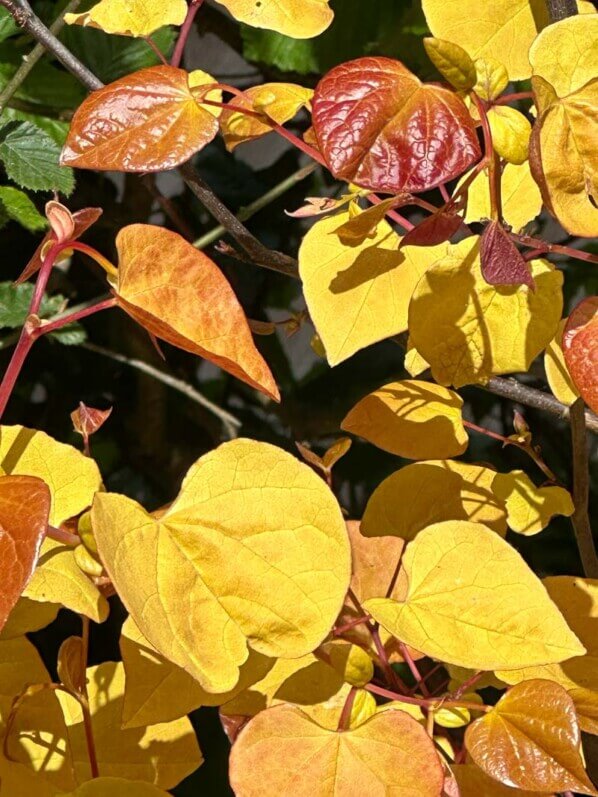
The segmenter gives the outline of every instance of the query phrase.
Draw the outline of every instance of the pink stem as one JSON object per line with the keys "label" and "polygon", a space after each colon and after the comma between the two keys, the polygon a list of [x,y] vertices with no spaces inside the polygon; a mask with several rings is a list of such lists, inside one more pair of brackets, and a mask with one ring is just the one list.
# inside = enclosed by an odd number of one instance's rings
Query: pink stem
{"label": "pink stem", "polygon": [[445,185],[440,183],[439,188],[440,192],[445,203],[449,203],[451,198]]}
{"label": "pink stem", "polygon": [[204,0],[192,0],[188,9],[186,18],[181,28],[180,33],[171,60],[171,65],[179,68],[184,52],[193,24],[196,15]]}
{"label": "pink stem", "polygon": [[505,95],[501,97],[493,102],[494,105],[502,105],[521,100],[533,99],[534,95],[532,91],[522,91],[524,92],[519,92]]}
{"label": "pink stem", "polygon": [[412,675],[415,679],[424,696],[428,697],[430,693],[425,683],[425,679],[421,675],[418,668],[409,651],[407,645],[399,640],[399,650],[404,660],[407,664]]}
{"label": "pink stem", "polygon": [[[396,211],[394,210],[389,210],[384,214],[400,225],[407,231],[414,229],[414,225],[407,219]],[[377,195],[372,193],[367,196],[367,200],[371,203],[376,205],[383,201]]]}
{"label": "pink stem", "polygon": [[60,528],[48,526],[45,535],[56,541],[63,544],[74,546],[78,545],[81,541],[79,536],[66,531]]}
{"label": "pink stem", "polygon": [[487,114],[485,103],[474,93],[471,94],[481,119],[484,141],[485,158],[488,163],[488,171],[490,194],[491,216],[492,220],[496,221],[500,221],[502,217],[501,178],[500,166],[493,145],[492,134]]}
{"label": "pink stem", "polygon": [[91,315],[116,306],[117,301],[115,297],[112,297],[103,301],[91,306],[65,316],[56,320],[41,324],[33,333],[34,340],[44,335],[55,331],[68,325]]}
{"label": "pink stem", "polygon": [[539,253],[547,253],[562,254],[572,258],[594,263],[598,263],[598,255],[593,254],[575,249],[570,247],[552,243],[548,243],[536,238],[525,235],[520,235],[512,232],[508,234],[514,241],[526,247],[534,249]]}

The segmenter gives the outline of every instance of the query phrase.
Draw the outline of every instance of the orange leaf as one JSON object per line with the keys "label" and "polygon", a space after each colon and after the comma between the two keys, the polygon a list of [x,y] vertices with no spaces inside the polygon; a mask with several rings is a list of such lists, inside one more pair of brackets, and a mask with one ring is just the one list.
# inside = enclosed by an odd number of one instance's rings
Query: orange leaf
{"label": "orange leaf", "polygon": [[50,491],[46,484],[40,479],[28,476],[2,476],[0,480],[0,572],[2,576],[2,586],[0,592],[0,630],[4,626],[9,615],[31,577],[37,561],[41,544],[47,527],[51,503]]}
{"label": "orange leaf", "polygon": [[567,367],[576,386],[587,404],[594,412],[598,412],[598,371],[597,367],[598,351],[598,295],[584,300],[577,305],[572,312],[565,326],[562,341],[562,346]]}
{"label": "orange leaf", "polygon": [[262,711],[244,727],[233,747],[230,762],[230,781],[236,797],[279,797],[283,795],[300,797],[354,797],[360,795],[387,794],[395,797],[440,797],[444,780],[442,767],[432,741],[418,722],[403,711],[391,710],[376,714],[358,727],[343,732],[333,731],[320,727],[296,707],[285,704]]}
{"label": "orange leaf", "polygon": [[598,795],[586,774],[580,752],[581,735],[573,700],[563,687],[550,681],[536,679],[523,682],[509,690],[490,712],[470,725],[466,732],[465,740],[468,751],[475,762],[484,772],[507,786],[541,792],[562,791],[570,790],[590,795]]}
{"label": "orange leaf", "polygon": [[246,317],[230,285],[218,268],[206,255],[196,249],[178,234],[156,226],[137,224],[125,227],[118,234],[116,243],[119,256],[118,280],[115,287],[118,305],[152,334],[184,350],[201,356],[277,401],[281,397],[269,368],[255,347]]}
{"label": "orange leaf", "polygon": [[140,70],[124,77],[94,92],[83,102],[74,115],[67,140],[62,152],[61,164],[88,169],[133,172],[151,172],[169,170],[188,160],[194,153],[208,144],[217,135],[219,124],[216,116],[196,101],[189,85],[189,75],[186,71],[168,66],[157,66]]}

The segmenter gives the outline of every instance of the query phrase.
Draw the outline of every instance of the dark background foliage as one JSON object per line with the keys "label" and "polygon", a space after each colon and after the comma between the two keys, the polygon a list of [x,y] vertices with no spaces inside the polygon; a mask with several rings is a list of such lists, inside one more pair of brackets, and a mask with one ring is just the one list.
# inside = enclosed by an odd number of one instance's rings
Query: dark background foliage
{"label": "dark background foliage", "polygon": [[[198,404],[148,375],[85,347],[44,340],[32,350],[4,420],[42,429],[59,439],[80,446],[68,416],[80,401],[97,408],[114,407],[113,415],[91,442],[108,489],[128,494],[153,509],[173,499],[188,465],[224,438],[220,420]],[[281,388],[283,400],[278,407],[204,361],[165,345],[163,362],[144,331],[123,314],[113,310],[86,321],[87,339],[105,350],[145,361],[191,384],[239,419],[241,435],[270,441],[293,452],[295,441],[306,441],[320,453],[339,435],[340,420],[357,399],[387,381],[406,376],[402,366],[404,351],[396,342],[381,342],[331,370],[309,345],[314,332],[309,322],[290,338],[280,326],[276,335],[257,338]],[[203,68],[221,81],[243,88],[266,81],[284,80],[314,86],[322,73],[339,62],[373,52],[399,58],[426,80],[436,77],[420,43],[426,31],[419,1],[369,0],[365,14],[363,0],[331,0],[337,17],[331,28],[317,40],[295,41],[277,34],[240,27],[210,2],[202,10],[186,56],[186,68]],[[68,207],[102,206],[105,214],[84,240],[112,258],[116,233],[124,224],[147,221],[172,226],[149,189],[153,184],[170,199],[193,240],[202,237],[216,224],[173,173],[148,181],[132,176],[80,172]],[[273,135],[228,154],[219,139],[195,158],[197,168],[221,199],[235,212],[253,202],[305,164],[303,157]],[[226,273],[250,319],[279,321],[305,309],[299,282],[253,266],[212,246],[206,250]],[[0,122],[25,112],[60,139],[70,115],[85,94],[73,77],[44,59],[12,100]],[[298,208],[305,197],[337,193],[342,189],[318,169],[251,219],[247,226],[267,245],[295,256],[307,224],[288,218],[283,211]],[[105,82],[156,61],[145,42],[107,36],[98,30],[71,28],[62,33],[65,43]],[[349,517],[359,518],[374,487],[403,462],[357,440],[335,471],[335,489]],[[207,762],[175,791],[175,795],[230,794],[226,774],[228,745],[215,710],[202,709],[192,716]],[[511,539],[538,574],[582,573],[569,523],[556,520],[541,536]],[[566,484],[570,479],[569,426],[551,416],[525,409],[525,417],[550,466]],[[107,291],[99,269],[77,255],[67,269],[55,272],[48,289],[78,303]],[[0,215],[1,281],[14,279],[26,263],[40,238]],[[513,405],[477,387],[462,390],[469,419],[507,435],[512,433]],[[543,475],[517,450],[476,434],[465,457],[504,469],[523,468],[540,484]],[[92,630],[91,663],[119,657],[117,638],[125,614],[115,598],[107,623]],[[598,275],[586,265],[565,261],[567,310],[583,295],[598,293]],[[56,623],[34,636],[51,671],[61,639],[78,631],[78,620],[62,611]],[[16,32],[0,43],[0,89],[32,46],[28,38]],[[557,242],[566,237],[554,222],[542,217],[532,230]],[[32,4],[46,21],[54,18],[64,4],[43,1]],[[541,361],[521,380],[545,389]],[[5,342],[0,343],[0,367],[6,367],[13,333],[4,329]],[[166,53],[175,41],[173,31],[162,30],[154,38]],[[40,211],[49,195],[30,194]],[[307,127],[307,119],[298,119],[298,130]]]}

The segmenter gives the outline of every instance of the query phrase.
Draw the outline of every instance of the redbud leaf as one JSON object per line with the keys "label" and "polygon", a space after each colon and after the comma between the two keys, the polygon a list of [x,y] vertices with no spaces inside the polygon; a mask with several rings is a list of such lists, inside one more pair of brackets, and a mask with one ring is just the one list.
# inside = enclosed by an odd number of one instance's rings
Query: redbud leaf
{"label": "redbud leaf", "polygon": [[482,273],[485,280],[492,285],[518,285],[525,284],[535,290],[535,283],[529,266],[502,225],[496,221],[491,221],[484,230],[480,242],[480,253]]}
{"label": "redbud leaf", "polygon": [[594,296],[581,301],[573,310],[565,326],[562,340],[562,344],[566,365],[575,385],[586,403],[594,412],[598,412],[598,297]]}

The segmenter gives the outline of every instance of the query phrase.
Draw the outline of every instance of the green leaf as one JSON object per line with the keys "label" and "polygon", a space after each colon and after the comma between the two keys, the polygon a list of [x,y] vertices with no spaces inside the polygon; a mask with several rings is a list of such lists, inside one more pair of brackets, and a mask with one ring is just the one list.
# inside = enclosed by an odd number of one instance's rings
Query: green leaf
{"label": "green leaf", "polygon": [[5,8],[0,8],[0,42],[16,34],[20,29],[9,12]]}
{"label": "green leaf", "polygon": [[[31,283],[16,285],[12,282],[8,281],[0,283],[0,328],[8,328],[13,329],[22,327],[28,314],[35,286]],[[50,297],[45,296],[42,302],[39,313],[40,318],[47,318],[57,314],[64,307],[65,299],[61,294]]]}
{"label": "green leaf", "polygon": [[9,122],[20,121],[26,121],[31,123],[45,131],[55,142],[61,149],[66,141],[69,128],[69,123],[37,114],[29,113],[11,108],[5,108],[0,117],[0,128]]}
{"label": "green leaf", "polygon": [[0,204],[7,217],[17,222],[32,232],[36,232],[44,230],[48,226],[45,217],[39,212],[30,198],[25,192],[11,186],[0,186]]}
{"label": "green leaf", "polygon": [[[15,94],[15,99],[23,101],[30,105],[39,106],[53,111],[74,109],[81,103],[85,96],[85,91],[77,80],[69,73],[55,66],[44,57],[34,68],[28,77],[21,85]],[[8,83],[22,62],[22,57],[28,53],[11,40],[0,43],[0,91]]]}
{"label": "green leaf", "polygon": [[[105,83],[109,83],[121,77],[146,67],[157,65],[161,62],[145,40],[121,36],[109,35],[98,29],[73,25],[64,29],[60,37],[65,45],[96,75]],[[154,42],[168,59],[175,43],[175,34],[173,28],[165,27],[155,32],[152,36]]]}
{"label": "green leaf", "polygon": [[74,189],[74,175],[72,169],[59,166],[60,148],[50,136],[40,128],[29,122],[12,122],[0,129],[0,158],[4,163],[5,169],[9,178],[21,186],[36,191],[47,191],[56,190],[68,196]]}
{"label": "green leaf", "polygon": [[87,334],[84,328],[77,322],[75,322],[64,327],[49,334],[48,337],[59,342],[63,345],[70,346],[82,345],[87,339]]}

